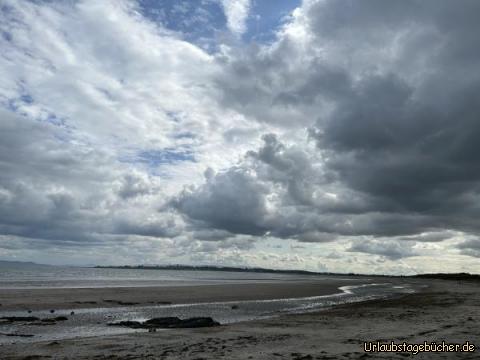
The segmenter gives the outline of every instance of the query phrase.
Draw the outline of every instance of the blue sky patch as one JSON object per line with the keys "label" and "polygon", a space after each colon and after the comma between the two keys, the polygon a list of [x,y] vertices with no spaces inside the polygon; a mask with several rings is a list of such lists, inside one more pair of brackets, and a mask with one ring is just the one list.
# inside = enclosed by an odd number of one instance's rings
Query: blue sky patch
{"label": "blue sky patch", "polygon": [[277,0],[273,1],[265,0],[252,0],[250,15],[247,20],[247,31],[244,35],[244,39],[247,41],[253,41],[261,43],[273,41],[275,32],[282,23],[284,19],[296,8],[301,4],[301,0]]}
{"label": "blue sky patch", "polygon": [[145,17],[169,29],[183,34],[185,40],[195,43],[204,42],[208,39],[214,39],[216,30],[225,29],[226,19],[223,10],[219,2],[212,0],[191,0],[187,1],[169,0],[138,0],[140,10]]}
{"label": "blue sky patch", "polygon": [[176,149],[168,148],[170,149],[156,150],[148,150],[139,152],[136,156],[133,162],[142,163],[152,168],[168,164],[174,164],[180,162],[187,161],[196,162],[193,153],[189,150]]}
{"label": "blue sky patch", "polygon": [[[215,44],[222,40],[227,32],[227,20],[220,0],[190,0],[186,1],[172,0],[138,0],[140,12],[147,18],[173,31],[181,33],[186,40],[208,49],[214,48]],[[249,15],[246,22],[248,31],[242,35],[242,39],[247,42],[253,41],[262,43],[273,41],[275,32],[288,14],[301,4],[301,0],[252,0]]]}

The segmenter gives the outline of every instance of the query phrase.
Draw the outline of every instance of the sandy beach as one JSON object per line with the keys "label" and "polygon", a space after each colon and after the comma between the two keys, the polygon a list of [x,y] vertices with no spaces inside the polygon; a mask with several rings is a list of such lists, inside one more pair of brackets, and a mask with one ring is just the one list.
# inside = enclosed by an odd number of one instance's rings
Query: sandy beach
{"label": "sandy beach", "polygon": [[[407,353],[365,353],[363,341],[391,342],[417,344],[431,341],[463,344],[468,341],[478,347],[480,343],[480,286],[479,282],[436,280],[416,280],[420,283],[429,284],[422,291],[388,300],[376,300],[337,306],[327,310],[310,313],[285,315],[268,319],[245,322],[211,328],[162,330],[152,333],[144,332],[122,335],[71,339],[67,340],[4,345],[0,347],[1,359],[297,359],[362,359],[366,358],[399,359],[411,355]],[[478,350],[474,353],[449,352],[421,353],[414,356],[420,359],[469,359],[478,356]],[[304,286],[290,284],[300,291]]]}
{"label": "sandy beach", "polygon": [[368,280],[361,278],[344,279],[340,283],[338,279],[317,281],[251,283],[187,286],[133,287],[85,288],[64,288],[14,289],[2,289],[0,293],[0,311],[11,310],[73,309],[86,308],[109,307],[128,305],[149,305],[167,303],[179,304],[196,302],[195,303],[218,301],[235,301],[276,299],[280,298],[320,296],[339,292],[338,287],[358,284]]}

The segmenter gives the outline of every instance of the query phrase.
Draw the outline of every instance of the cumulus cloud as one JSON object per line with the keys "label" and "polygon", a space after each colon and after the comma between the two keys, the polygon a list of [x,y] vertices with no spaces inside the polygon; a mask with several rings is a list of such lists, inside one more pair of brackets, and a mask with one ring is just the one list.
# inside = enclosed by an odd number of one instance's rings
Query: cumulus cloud
{"label": "cumulus cloud", "polygon": [[[378,231],[375,224],[360,211],[364,205],[365,200],[350,191],[339,195],[337,185],[328,174],[323,172],[322,160],[295,145],[287,146],[280,142],[274,134],[266,134],[263,138],[263,144],[257,151],[249,150],[238,164],[215,174],[207,171],[205,184],[186,189],[171,201],[171,205],[189,221],[192,225],[226,231],[231,234],[244,234],[260,236],[268,235],[283,238],[291,238],[304,242],[326,242],[335,240],[338,234],[348,235],[365,234]],[[377,222],[384,221],[388,227],[390,219],[381,216]]]}
{"label": "cumulus cloud", "polygon": [[246,30],[246,22],[249,15],[250,7],[250,0],[221,0],[225,15],[227,19],[227,26],[231,32],[237,35],[242,35]]}
{"label": "cumulus cloud", "polygon": [[[0,113],[0,174],[0,227],[2,234],[41,240],[59,243],[77,242],[86,245],[92,242],[99,242],[104,235],[135,235],[160,237],[175,237],[177,227],[174,220],[165,213],[159,215],[148,199],[147,188],[158,197],[161,193],[158,180],[144,175],[140,177],[117,161],[111,153],[98,151],[87,144],[81,144],[75,139],[58,139],[59,131],[53,124],[36,122],[3,110]],[[138,208],[144,206],[143,210]]]}
{"label": "cumulus cloud", "polygon": [[[478,215],[477,205],[479,178],[476,173],[476,138],[478,130],[475,119],[477,111],[475,97],[480,83],[477,75],[478,65],[473,37],[467,35],[478,26],[470,14],[478,10],[476,1],[464,1],[460,7],[447,2],[409,1],[390,7],[378,1],[359,2],[307,1],[293,15],[292,19],[279,34],[278,43],[249,55],[226,60],[228,70],[218,82],[226,87],[224,104],[245,112],[261,121],[273,122],[286,127],[307,126],[310,130],[310,137],[317,142],[317,151],[323,155],[323,171],[335,179],[338,194],[353,192],[363,205],[354,211],[353,202],[347,203],[346,212],[351,214],[352,234],[391,235],[411,235],[445,228],[469,232],[478,231],[475,219]],[[452,21],[452,12],[465,21]]]}
{"label": "cumulus cloud", "polygon": [[266,231],[261,224],[261,220],[266,212],[266,206],[264,196],[267,192],[267,188],[258,183],[253,177],[241,169],[231,168],[226,172],[219,174],[198,189],[194,192],[185,192],[180,195],[178,199],[173,202],[173,205],[182,212],[188,215],[192,219],[204,222],[208,226],[229,231],[235,233],[256,235],[260,235]]}
{"label": "cumulus cloud", "polygon": [[[139,253],[158,242],[181,259],[213,261],[223,254],[225,263],[240,255],[249,263],[275,261],[285,254],[256,255],[254,242],[301,242],[310,249],[326,245],[328,253],[343,256],[347,267],[363,256],[380,255],[383,262],[359,262],[362,266],[382,266],[401,259],[416,261],[420,245],[436,244],[450,256],[477,258],[477,244],[480,188],[478,100],[480,77],[476,34],[480,31],[476,15],[480,9],[479,1],[410,0],[386,4],[382,0],[305,1],[289,15],[268,44],[240,43],[251,8],[250,1],[221,1],[229,29],[238,40],[225,45],[220,38],[210,54],[188,41],[185,35],[143,15],[143,10],[135,1],[20,2],[5,0],[1,10],[0,98],[1,116],[0,229],[6,247],[12,248],[12,238],[74,244],[121,244],[138,241]],[[304,257],[288,261],[317,267],[318,260]]]}
{"label": "cumulus cloud", "polygon": [[[211,148],[223,145],[223,135],[219,133],[209,137],[209,144],[204,139],[211,127],[230,127],[227,123],[218,121],[225,116],[210,95],[209,77],[217,71],[212,57],[198,47],[183,40],[175,33],[141,16],[133,1],[106,1],[101,3],[86,0],[75,2],[26,2],[6,1],[1,14],[3,18],[1,44],[0,69],[3,81],[0,101],[4,107],[33,118],[54,123],[85,138],[96,146],[113,149],[118,157],[126,161],[148,163],[150,154],[160,159],[173,160],[177,155],[181,166],[195,170],[195,161]],[[180,156],[197,152],[196,156]]]}

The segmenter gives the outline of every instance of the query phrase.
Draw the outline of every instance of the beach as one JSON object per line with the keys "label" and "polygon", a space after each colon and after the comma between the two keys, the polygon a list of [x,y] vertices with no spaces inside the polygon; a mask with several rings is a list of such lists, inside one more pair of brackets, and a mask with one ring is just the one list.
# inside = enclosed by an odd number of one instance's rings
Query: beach
{"label": "beach", "polygon": [[[120,335],[87,337],[54,341],[5,344],[0,347],[2,359],[198,359],[323,359],[404,358],[409,353],[364,353],[364,342],[404,342],[412,344],[432,341],[463,344],[467,341],[476,346],[480,344],[479,322],[480,318],[480,286],[478,282],[418,279],[409,281],[417,284],[420,290],[412,294],[406,294],[386,299],[370,300],[339,305],[312,312],[286,314],[250,321],[245,321],[209,328],[159,330],[155,332],[144,331]],[[309,284],[260,284],[264,288],[271,288],[270,296],[278,296],[282,293],[290,296],[307,295]],[[474,358],[477,353],[445,352],[416,354],[417,358],[461,359]],[[222,293],[224,299],[233,299],[245,290],[236,286],[238,292],[220,285],[214,290],[203,289],[205,293],[212,291],[210,295]],[[266,296],[267,290],[261,292],[255,285],[244,298]],[[403,281],[396,279],[389,279],[399,284]],[[135,299],[128,297],[117,297],[125,300]],[[5,306],[14,307],[11,302]],[[7,298],[2,294],[2,302]],[[254,290],[260,291],[256,296]]]}
{"label": "beach", "polygon": [[2,289],[0,296],[0,311],[9,310],[27,310],[72,309],[122,306],[122,304],[131,305],[148,305],[166,303],[182,304],[196,302],[262,300],[295,297],[295,298],[326,295],[338,292],[339,286],[346,286],[361,283],[360,279],[346,279],[339,282],[339,279],[331,280],[292,282],[278,282],[222,284],[212,285],[184,286],[115,287],[99,288],[47,288],[25,289]]}

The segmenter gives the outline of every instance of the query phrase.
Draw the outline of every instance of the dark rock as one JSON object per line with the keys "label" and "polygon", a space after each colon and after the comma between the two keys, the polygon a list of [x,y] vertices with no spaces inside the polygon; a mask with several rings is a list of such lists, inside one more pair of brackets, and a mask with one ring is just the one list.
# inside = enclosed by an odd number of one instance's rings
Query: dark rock
{"label": "dark rock", "polygon": [[10,333],[0,333],[0,335],[3,335],[9,337],[32,337],[35,335],[27,334]]}
{"label": "dark rock", "polygon": [[155,318],[148,320],[144,322],[132,321],[122,321],[114,323],[109,323],[108,326],[123,326],[133,328],[142,328],[146,329],[161,328],[192,328],[209,327],[218,326],[221,324],[209,317],[197,317],[185,319],[181,319],[177,317],[163,317],[161,318]]}
{"label": "dark rock", "polygon": [[74,315],[76,313],[73,311],[71,311],[70,315]]}
{"label": "dark rock", "polygon": [[161,318],[153,318],[144,322],[144,324],[149,325],[153,325],[161,327],[167,327],[171,326],[176,325],[182,322],[181,318],[175,317],[163,317]]}
{"label": "dark rock", "polygon": [[147,328],[141,322],[137,321],[121,321],[113,323],[109,323],[106,325],[111,326],[122,326],[132,328]]}
{"label": "dark rock", "polygon": [[209,317],[197,317],[185,319],[180,319],[177,317],[164,317],[162,318],[155,318],[148,320],[143,323],[146,325],[150,325],[155,327],[168,328],[189,328],[208,327],[221,325]]}
{"label": "dark rock", "polygon": [[239,308],[239,306],[237,305],[233,305],[232,304],[231,309],[235,310]]}
{"label": "dark rock", "polygon": [[31,313],[32,313],[32,310],[29,310],[26,312]]}
{"label": "dark rock", "polygon": [[50,313],[54,313],[55,311],[56,310],[52,309],[51,308]]}
{"label": "dark rock", "polygon": [[183,320],[177,325],[173,327],[184,328],[190,328],[209,327],[218,326],[221,324],[209,317],[198,317],[196,318],[191,318]]}
{"label": "dark rock", "polygon": [[38,321],[39,319],[38,317],[28,316],[24,317],[20,316],[12,316],[8,317],[1,317],[0,320],[5,320],[11,322],[19,322],[23,321],[25,322]]}
{"label": "dark rock", "polygon": [[54,320],[57,321],[64,321],[68,320],[68,318],[64,316],[57,316],[59,317],[55,317]]}
{"label": "dark rock", "polygon": [[32,334],[19,334],[11,333],[13,334],[8,334],[5,336],[18,337],[34,337],[34,335]]}

